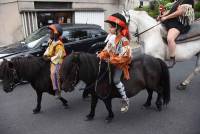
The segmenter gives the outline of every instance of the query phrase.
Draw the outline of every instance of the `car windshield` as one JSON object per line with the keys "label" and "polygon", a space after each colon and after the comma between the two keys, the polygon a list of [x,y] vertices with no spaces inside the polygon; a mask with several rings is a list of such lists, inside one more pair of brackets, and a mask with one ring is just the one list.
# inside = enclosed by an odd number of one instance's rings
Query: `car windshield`
{"label": "car windshield", "polygon": [[44,27],[35,31],[27,37],[24,41],[25,44],[29,47],[33,48],[44,36],[49,34],[49,32],[47,31],[49,31],[47,27]]}

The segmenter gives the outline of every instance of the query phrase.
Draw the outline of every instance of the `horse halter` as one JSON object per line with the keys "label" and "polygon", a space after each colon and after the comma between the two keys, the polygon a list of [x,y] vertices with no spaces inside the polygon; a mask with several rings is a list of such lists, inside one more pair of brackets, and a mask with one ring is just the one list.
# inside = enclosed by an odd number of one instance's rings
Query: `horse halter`
{"label": "horse halter", "polygon": [[80,67],[79,67],[78,63],[76,64],[75,65],[75,77],[71,85],[73,87],[78,83],[78,79]]}
{"label": "horse halter", "polygon": [[16,86],[19,81],[20,81],[18,76],[17,73],[16,69],[14,68],[10,69],[12,72],[11,82],[9,82],[9,84],[10,88],[14,88],[15,84]]}
{"label": "horse halter", "polygon": [[137,22],[134,20],[133,21],[133,22],[136,26],[136,30],[137,31],[133,32],[132,36],[137,37],[137,41],[139,44],[139,34],[140,36],[139,31],[138,27],[139,27]]}

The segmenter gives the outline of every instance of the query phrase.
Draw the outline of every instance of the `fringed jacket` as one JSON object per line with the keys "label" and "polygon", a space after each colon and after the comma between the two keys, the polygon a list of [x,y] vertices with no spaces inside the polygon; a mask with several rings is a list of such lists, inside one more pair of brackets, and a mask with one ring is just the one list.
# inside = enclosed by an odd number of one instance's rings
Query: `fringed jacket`
{"label": "fringed jacket", "polygon": [[49,45],[44,54],[44,56],[46,56],[50,58],[52,63],[55,64],[60,64],[62,63],[64,58],[66,55],[66,54],[65,50],[64,45],[60,40],[56,41],[51,41],[50,39],[49,44]]}
{"label": "fringed jacket", "polygon": [[110,63],[114,65],[118,68],[122,69],[123,73],[124,73],[124,77],[126,80],[130,79],[129,72],[129,65],[131,62],[132,57],[131,54],[131,49],[129,45],[129,40],[125,37],[121,35],[117,35],[115,39],[115,44],[114,46],[108,42],[105,48],[98,54],[99,58],[105,60],[109,60]]}

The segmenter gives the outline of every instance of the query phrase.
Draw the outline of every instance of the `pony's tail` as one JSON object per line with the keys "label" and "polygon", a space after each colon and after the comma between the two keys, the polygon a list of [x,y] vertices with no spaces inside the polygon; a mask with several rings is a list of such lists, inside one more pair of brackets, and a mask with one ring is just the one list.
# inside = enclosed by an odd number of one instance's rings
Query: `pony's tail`
{"label": "pony's tail", "polygon": [[166,64],[165,65],[165,61],[164,63],[161,59],[158,59],[160,63],[162,69],[161,82],[160,80],[161,86],[163,89],[163,105],[167,105],[169,103],[170,99],[170,77],[168,68]]}

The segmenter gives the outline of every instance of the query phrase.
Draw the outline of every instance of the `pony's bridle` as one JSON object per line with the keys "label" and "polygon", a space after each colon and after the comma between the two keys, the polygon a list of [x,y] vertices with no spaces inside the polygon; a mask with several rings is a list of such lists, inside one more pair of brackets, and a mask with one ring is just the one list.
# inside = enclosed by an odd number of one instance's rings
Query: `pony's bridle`
{"label": "pony's bridle", "polygon": [[20,80],[17,74],[17,72],[15,68],[13,68],[11,69],[12,73],[12,77],[10,78],[12,78],[10,83],[9,84],[11,88],[13,88],[18,84]]}
{"label": "pony's bridle", "polygon": [[17,72],[15,68],[11,69],[13,70],[13,80],[19,80],[19,78],[17,74]]}
{"label": "pony's bridle", "polygon": [[78,79],[79,75],[79,72],[80,68],[78,64],[78,63],[73,64],[75,65],[75,77],[71,85],[73,87],[78,83],[79,77]]}

